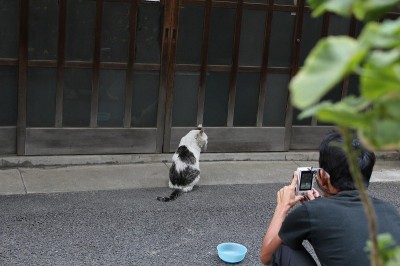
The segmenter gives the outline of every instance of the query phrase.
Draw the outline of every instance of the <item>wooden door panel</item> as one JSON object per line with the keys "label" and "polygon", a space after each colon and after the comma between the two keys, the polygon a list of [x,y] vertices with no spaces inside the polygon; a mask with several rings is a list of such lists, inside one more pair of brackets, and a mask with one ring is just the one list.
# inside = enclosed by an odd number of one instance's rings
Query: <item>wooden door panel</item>
{"label": "wooden door panel", "polygon": [[[321,136],[334,127],[319,123],[313,118],[301,122],[296,119],[298,112],[290,106],[288,83],[302,65],[307,54],[318,39],[331,34],[345,34],[356,36],[360,28],[353,17],[344,21],[328,13],[316,20],[310,17],[311,10],[303,0],[163,0],[157,1],[135,0],[55,0],[47,7],[47,1],[3,1],[7,5],[0,13],[4,25],[12,25],[3,29],[7,41],[0,45],[0,154],[76,154],[173,152],[181,137],[198,124],[203,124],[210,137],[209,152],[281,151],[291,149],[317,149]],[[336,100],[355,91],[358,86],[350,76],[325,98]]]}
{"label": "wooden door panel", "polygon": [[[165,110],[165,89],[161,80],[165,79],[166,68],[161,63],[168,61],[169,49],[162,49],[165,41],[162,35],[165,26],[170,19],[169,6],[164,6],[165,2],[144,1],[82,0],[60,0],[51,14],[57,25],[50,24],[40,28],[40,20],[31,15],[29,27],[21,27],[20,58],[20,113],[28,115],[19,117],[19,144],[19,154],[24,155],[141,153],[155,153],[161,151],[162,141],[158,136],[163,133],[164,125],[163,119]],[[37,58],[31,56],[32,50],[25,40],[35,32],[46,34],[43,30],[49,26],[54,28],[51,46],[57,48],[50,58]],[[22,15],[33,12],[33,7],[26,1],[21,1],[22,9],[20,16],[20,24],[27,24]],[[52,73],[51,78],[39,76],[43,69]],[[48,11],[40,9],[45,16]]]}
{"label": "wooden door panel", "polygon": [[292,129],[290,149],[295,150],[318,150],[321,141],[324,135],[336,128],[333,126],[293,126]]}
{"label": "wooden door panel", "polygon": [[60,129],[38,128],[27,128],[25,152],[26,155],[35,155],[39,154],[43,155],[68,154],[105,154],[128,153],[156,153],[156,136],[157,130],[154,128],[131,129],[117,128],[99,128],[95,129],[81,128],[64,128]]}
{"label": "wooden door panel", "polygon": [[[284,139],[285,128],[249,128],[243,127],[239,128],[231,127],[233,128],[221,127],[211,127],[209,128],[205,127],[205,131],[208,137],[209,144],[208,142],[207,152],[250,152],[273,151],[283,151],[284,147],[283,143]],[[186,127],[175,127],[171,129],[171,143],[169,152],[174,152],[178,146],[181,138],[191,130],[194,128]]]}
{"label": "wooden door panel", "polygon": [[8,127],[0,127],[0,154],[15,154],[16,152],[16,127],[14,126],[10,126]]}

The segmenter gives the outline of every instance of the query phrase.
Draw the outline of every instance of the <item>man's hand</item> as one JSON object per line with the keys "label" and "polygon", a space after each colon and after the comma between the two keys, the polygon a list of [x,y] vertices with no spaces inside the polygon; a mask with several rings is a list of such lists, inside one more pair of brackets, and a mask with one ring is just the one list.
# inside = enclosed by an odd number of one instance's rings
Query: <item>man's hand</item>
{"label": "man's hand", "polygon": [[277,209],[284,210],[288,211],[290,209],[298,202],[303,200],[304,198],[303,196],[297,195],[295,194],[295,190],[297,182],[297,173],[295,170],[291,184],[280,189],[277,194]]}
{"label": "man's hand", "polygon": [[307,192],[306,196],[305,194],[306,200],[313,200],[320,197],[320,195],[318,191],[314,188],[312,188],[312,190]]}

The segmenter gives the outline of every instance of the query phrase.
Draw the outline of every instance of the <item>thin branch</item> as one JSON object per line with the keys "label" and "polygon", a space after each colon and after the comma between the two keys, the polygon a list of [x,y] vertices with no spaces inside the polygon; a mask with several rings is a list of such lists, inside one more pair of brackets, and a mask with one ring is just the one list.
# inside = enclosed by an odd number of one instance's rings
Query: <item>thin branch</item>
{"label": "thin branch", "polygon": [[366,190],[362,175],[358,166],[357,160],[357,156],[355,152],[352,147],[352,139],[351,134],[349,129],[341,126],[340,130],[343,137],[344,143],[344,149],[348,157],[348,162],[353,179],[356,187],[359,192],[368,221],[369,235],[370,240],[372,244],[370,258],[372,266],[382,266],[383,264],[379,257],[378,249],[377,230],[377,226],[376,217],[371,200],[366,191]]}

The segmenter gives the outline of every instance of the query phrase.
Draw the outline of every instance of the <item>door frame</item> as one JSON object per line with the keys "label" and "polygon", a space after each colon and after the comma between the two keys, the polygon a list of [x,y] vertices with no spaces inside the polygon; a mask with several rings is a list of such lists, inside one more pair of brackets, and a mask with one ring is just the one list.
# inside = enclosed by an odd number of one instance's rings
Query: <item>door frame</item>
{"label": "door frame", "polygon": [[[164,128],[165,98],[165,79],[168,65],[162,64],[151,64],[135,63],[135,48],[138,4],[159,5],[167,13],[170,8],[170,1],[162,0],[158,2],[145,2],[137,0],[125,1],[130,3],[129,42],[128,59],[127,63],[109,62],[102,62],[100,57],[101,47],[102,21],[105,0],[96,0],[93,61],[65,61],[67,0],[58,0],[58,51],[56,60],[28,60],[28,30],[29,0],[20,0],[19,27],[19,50],[18,59],[13,63],[19,67],[18,82],[18,113],[15,137],[17,155],[85,154],[128,153],[153,153],[162,152],[162,137]],[[27,127],[27,69],[31,66],[57,68],[56,104],[55,127]],[[89,127],[63,127],[63,106],[64,72],[66,68],[84,68],[92,70],[92,91],[91,100],[90,123]],[[117,69],[126,70],[125,104],[124,109],[123,127],[113,128],[98,127],[97,121],[99,98],[100,69]],[[159,71],[160,77],[158,110],[156,127],[148,128],[131,127],[133,71],[142,70]],[[162,63],[169,55],[169,44],[163,39],[160,56]],[[7,134],[6,139],[13,139],[11,135],[12,128],[7,128],[2,135]],[[168,22],[168,16],[164,16],[163,24]],[[11,151],[9,146],[5,152]]]}
{"label": "door frame", "polygon": [[[187,5],[198,5],[204,7],[203,41],[201,51],[201,65],[177,65],[175,61],[176,39],[172,46],[174,63],[171,67],[168,76],[172,81],[167,88],[166,118],[164,132],[163,152],[173,152],[179,143],[180,138],[192,127],[172,127],[172,112],[174,89],[173,79],[175,74],[175,70],[182,71],[194,69],[199,71],[200,76],[198,94],[197,124],[203,124],[206,76],[208,70],[224,70],[227,66],[217,66],[209,65],[207,61],[212,7],[236,8],[233,43],[232,62],[228,69],[230,73],[228,111],[226,127],[207,127],[206,130],[210,140],[208,147],[208,152],[244,152],[267,151],[287,151],[290,147],[292,123],[292,109],[288,97],[286,103],[285,121],[283,127],[262,127],[263,120],[267,77],[267,73],[286,73],[293,77],[299,69],[299,57],[301,32],[304,9],[304,0],[299,0],[297,6],[287,6],[275,5],[273,0],[265,4],[252,4],[239,0],[235,3],[231,2],[195,1],[186,0],[184,1],[174,0],[175,9],[174,14],[174,26],[177,30],[177,35],[179,39],[179,7]],[[244,8],[260,9],[265,11],[265,25],[262,67],[239,66],[239,54],[241,27]],[[292,63],[290,67],[286,68],[268,66],[269,40],[271,34],[273,11],[279,11],[294,12],[296,16],[294,32],[292,38]],[[260,79],[256,127],[234,127],[233,123],[234,117],[237,78],[239,71],[250,71],[260,71]]]}

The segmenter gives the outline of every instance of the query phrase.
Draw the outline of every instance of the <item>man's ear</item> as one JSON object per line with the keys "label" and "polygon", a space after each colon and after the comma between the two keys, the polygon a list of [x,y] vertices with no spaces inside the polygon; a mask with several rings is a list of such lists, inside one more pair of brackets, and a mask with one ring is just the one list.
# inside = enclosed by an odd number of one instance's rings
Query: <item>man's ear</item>
{"label": "man's ear", "polygon": [[320,174],[320,179],[321,185],[325,187],[326,189],[330,183],[330,178],[329,174],[324,170],[322,168],[319,174]]}
{"label": "man's ear", "polygon": [[340,191],[334,187],[331,182],[330,176],[326,171],[322,170],[320,173],[321,177],[320,175],[321,186],[325,189],[328,190],[326,191],[332,194],[330,195],[334,195],[338,193]]}

